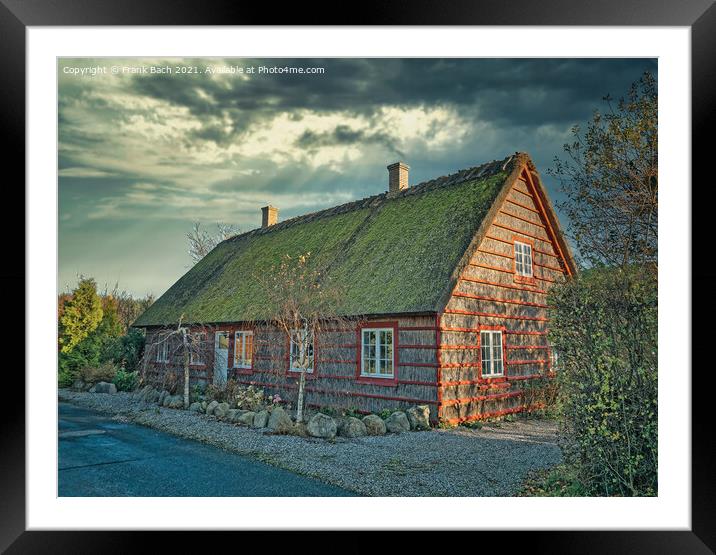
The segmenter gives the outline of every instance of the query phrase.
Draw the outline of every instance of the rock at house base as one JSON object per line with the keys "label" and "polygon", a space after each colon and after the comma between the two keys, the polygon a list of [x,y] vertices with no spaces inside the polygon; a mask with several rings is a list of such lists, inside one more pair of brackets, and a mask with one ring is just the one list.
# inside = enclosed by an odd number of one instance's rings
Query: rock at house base
{"label": "rock at house base", "polygon": [[90,392],[96,393],[100,393],[113,394],[117,393],[116,385],[112,383],[104,382],[99,382],[93,386]]}
{"label": "rock at house base", "polygon": [[430,429],[430,423],[429,419],[430,415],[430,408],[426,405],[418,405],[407,410],[406,414],[412,430],[426,430]]}
{"label": "rock at house base", "polygon": [[219,405],[218,401],[214,400],[209,403],[206,408],[206,415],[213,415],[214,413],[215,408]]}
{"label": "rock at house base", "polygon": [[191,412],[195,412],[199,413],[203,412],[201,405],[201,403],[197,402],[195,402],[190,405],[189,409]]}
{"label": "rock at house base", "polygon": [[229,403],[223,402],[217,405],[214,409],[213,413],[217,418],[222,419],[226,417],[230,408]]}
{"label": "rock at house base", "polygon": [[275,407],[272,411],[268,421],[268,428],[279,433],[286,433],[290,432],[293,426],[293,422],[285,410],[279,407]]}
{"label": "rock at house base", "polygon": [[375,414],[371,414],[364,417],[362,420],[366,428],[367,435],[374,435],[372,436],[384,435],[386,432],[386,427],[385,423],[382,418]]}
{"label": "rock at house base", "polygon": [[388,432],[395,433],[399,433],[406,432],[410,431],[410,424],[408,419],[405,413],[401,411],[396,411],[391,414],[385,421],[386,429]]}
{"label": "rock at house base", "polygon": [[268,424],[269,414],[267,410],[263,410],[255,414],[254,419],[252,425],[253,428],[266,428]]}
{"label": "rock at house base", "polygon": [[354,417],[346,417],[348,418],[342,419],[338,427],[338,435],[342,437],[351,438],[362,437],[367,435],[366,425],[360,420]]}
{"label": "rock at house base", "polygon": [[236,420],[238,424],[246,426],[252,426],[256,413],[251,411],[247,411],[240,415]]}
{"label": "rock at house base", "polygon": [[310,436],[327,439],[331,439],[335,437],[337,432],[337,425],[335,421],[332,417],[319,413],[318,413],[309,420],[307,424],[307,432]]}

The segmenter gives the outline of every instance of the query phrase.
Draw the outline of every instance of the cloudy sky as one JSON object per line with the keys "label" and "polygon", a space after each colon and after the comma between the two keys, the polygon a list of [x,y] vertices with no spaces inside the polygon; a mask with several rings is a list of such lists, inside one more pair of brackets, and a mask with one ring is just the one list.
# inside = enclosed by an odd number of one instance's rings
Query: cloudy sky
{"label": "cloudy sky", "polygon": [[[656,60],[630,59],[200,59],[62,59],[59,63],[59,286],[62,291],[74,285],[79,274],[94,277],[101,286],[115,284],[137,295],[163,293],[190,265],[185,235],[196,220],[209,229],[217,222],[231,223],[246,231],[260,226],[260,207],[269,203],[280,208],[280,220],[381,192],[387,188],[387,164],[402,159],[410,165],[410,180],[413,184],[519,151],[530,152],[554,200],[560,193],[546,171],[569,139],[571,126],[585,123],[606,93],[619,97],[646,70],[656,73]],[[324,68],[321,73],[259,73],[261,67]],[[171,73],[132,73],[139,67],[171,68]],[[188,69],[197,73],[176,73],[177,65]]]}

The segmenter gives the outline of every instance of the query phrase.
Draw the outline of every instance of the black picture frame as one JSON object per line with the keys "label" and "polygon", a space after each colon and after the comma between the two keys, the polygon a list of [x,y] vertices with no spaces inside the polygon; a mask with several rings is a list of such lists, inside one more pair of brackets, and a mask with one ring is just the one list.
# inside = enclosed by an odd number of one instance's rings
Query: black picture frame
{"label": "black picture frame", "polygon": [[[0,128],[6,140],[4,203],[17,215],[25,204],[24,191],[17,184],[25,182],[25,34],[27,26],[136,25],[234,25],[281,24],[376,25],[497,25],[684,26],[692,28],[692,183],[709,186],[714,174],[706,169],[710,164],[710,137],[714,128],[716,87],[716,7],[711,0],[652,2],[648,0],[609,0],[576,3],[572,0],[510,1],[497,0],[436,2],[417,0],[411,2],[363,1],[359,10],[346,10],[339,4],[309,7],[304,3],[247,6],[234,1],[158,0],[62,0],[0,0]],[[699,312],[692,311],[692,384],[692,525],[690,531],[483,532],[515,551],[566,553],[712,553],[716,548],[716,490],[714,477],[713,436],[708,383],[712,365],[697,366],[698,356],[709,342],[708,326],[698,326],[698,313],[712,313],[714,302],[708,293],[714,290],[716,271],[698,265],[692,269],[692,298],[699,289]],[[10,553],[41,552],[70,553],[121,553],[149,548],[145,534],[120,532],[30,532],[25,530],[25,411],[18,405],[27,393],[22,373],[5,369],[2,388],[13,392],[14,406],[3,411],[0,456],[0,548]],[[6,295],[6,309],[16,315],[25,313],[18,291],[31,295],[26,286],[24,243],[8,241],[0,276]],[[699,252],[698,243],[711,234],[707,231],[706,203],[692,202],[692,252]],[[173,532],[162,539],[166,551],[175,542],[181,542],[181,550],[208,548],[193,537]],[[356,552],[374,548],[373,539],[358,537],[341,550]],[[325,545],[337,550],[337,540],[324,534],[312,546]],[[462,548],[476,544],[470,539],[452,538],[452,546],[468,540]],[[12,328],[25,330],[14,316]],[[691,187],[692,198],[698,189],[684,182],[684,191]],[[681,370],[687,380],[689,369],[687,363]],[[410,537],[422,541],[418,534]]]}

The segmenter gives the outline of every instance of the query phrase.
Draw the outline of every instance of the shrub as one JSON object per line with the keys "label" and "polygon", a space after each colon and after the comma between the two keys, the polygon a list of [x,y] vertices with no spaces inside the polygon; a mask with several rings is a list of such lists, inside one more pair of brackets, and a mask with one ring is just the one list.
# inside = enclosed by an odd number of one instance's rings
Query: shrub
{"label": "shrub", "polygon": [[199,401],[204,394],[206,387],[204,384],[195,384],[190,391],[190,402],[194,402]]}
{"label": "shrub", "polygon": [[553,288],[548,302],[554,308],[550,325],[550,339],[559,355],[557,374],[560,390],[558,404],[562,422],[562,441],[566,462],[574,466],[589,495],[656,495],[657,489],[657,277],[646,270],[628,269],[592,269],[564,285]]}
{"label": "shrub", "polygon": [[254,411],[260,409],[264,402],[264,392],[263,390],[252,385],[247,386],[249,387],[239,387],[236,389],[235,396],[237,408]]}
{"label": "shrub", "polygon": [[133,391],[136,387],[138,383],[138,374],[136,371],[132,372],[129,372],[121,368],[116,372],[113,381],[119,391]]}
{"label": "shrub", "polygon": [[224,402],[226,399],[226,392],[224,388],[221,388],[213,384],[207,384],[205,391],[205,397],[208,402],[215,400],[219,402]]}
{"label": "shrub", "polygon": [[113,361],[119,366],[130,372],[138,369],[144,351],[145,341],[144,333],[140,330],[134,329],[130,329],[127,334],[117,337],[107,337],[103,344],[100,357],[102,361]]}
{"label": "shrub", "polygon": [[67,370],[60,369],[58,373],[58,387],[70,387],[73,383],[76,378],[76,374],[71,372]]}
{"label": "shrub", "polygon": [[79,370],[79,378],[86,383],[95,384],[99,382],[112,382],[118,370],[118,368],[111,362],[106,362],[97,366],[86,366]]}

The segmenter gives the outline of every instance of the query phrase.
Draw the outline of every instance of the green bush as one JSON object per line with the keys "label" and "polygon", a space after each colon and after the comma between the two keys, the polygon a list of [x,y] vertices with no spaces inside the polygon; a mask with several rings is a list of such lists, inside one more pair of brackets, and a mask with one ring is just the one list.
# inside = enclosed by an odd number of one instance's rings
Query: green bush
{"label": "green bush", "polygon": [[116,386],[118,391],[133,391],[136,387],[138,383],[138,372],[129,372],[121,368],[117,370],[117,371],[112,381]]}
{"label": "green bush", "polygon": [[62,388],[69,387],[73,384],[76,377],[73,373],[66,370],[59,369],[61,370],[58,373],[58,386]]}
{"label": "green bush", "polygon": [[561,436],[566,461],[577,469],[579,479],[589,495],[625,495],[634,496],[657,495],[657,277],[646,269],[591,269],[573,280],[551,290],[549,304],[553,307],[550,328],[550,340],[559,355],[557,378],[559,385],[558,407],[562,424]]}
{"label": "green bush", "polygon": [[112,382],[119,370],[115,364],[111,362],[106,362],[96,366],[86,366],[79,370],[79,378],[86,383],[95,384],[101,382]]}
{"label": "green bush", "polygon": [[136,329],[130,329],[126,335],[115,337],[110,336],[105,339],[102,346],[100,357],[102,361],[112,361],[129,372],[138,370],[141,359],[144,351],[145,341],[144,333],[140,330]]}

